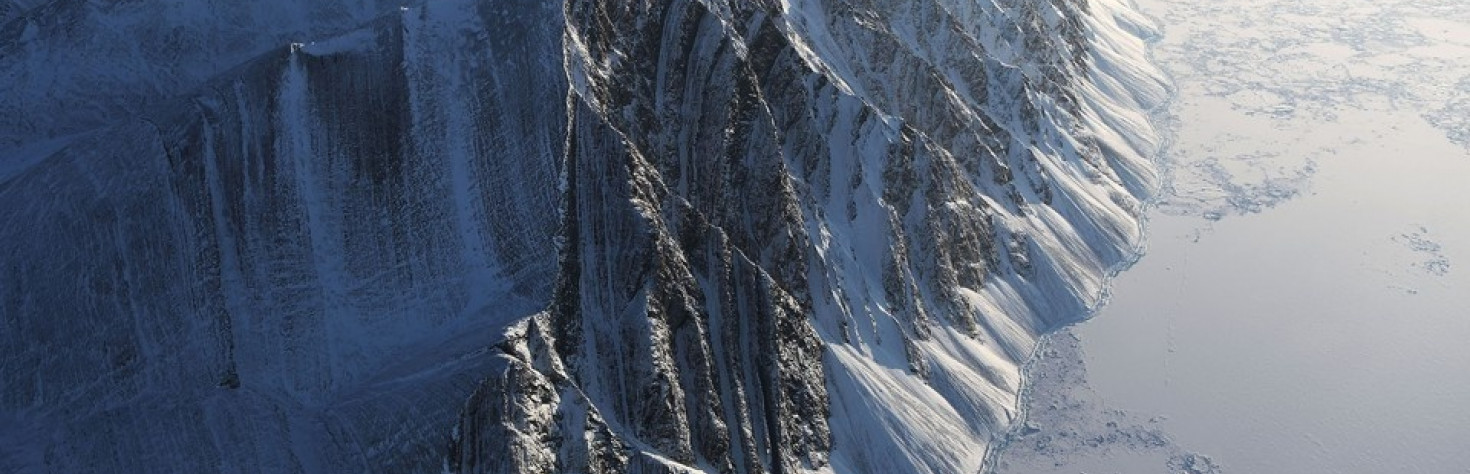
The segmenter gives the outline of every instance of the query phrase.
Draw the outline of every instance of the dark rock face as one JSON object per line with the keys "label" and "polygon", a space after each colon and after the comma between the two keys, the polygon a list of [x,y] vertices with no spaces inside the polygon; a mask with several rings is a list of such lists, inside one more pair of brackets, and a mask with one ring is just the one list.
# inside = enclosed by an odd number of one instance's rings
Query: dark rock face
{"label": "dark rock face", "polygon": [[231,69],[293,41],[302,42],[326,38],[356,29],[405,3],[385,0],[252,1],[206,0],[91,1],[87,0],[0,0],[0,73],[8,92],[0,98],[0,153],[8,154],[29,140],[59,138],[111,125],[146,112],[152,105],[188,92],[218,75],[230,76]]}
{"label": "dark rock face", "polygon": [[[107,38],[172,34],[182,62],[216,59],[233,65],[169,74],[171,59],[144,52],[123,53],[106,73],[48,83],[27,75],[2,108],[39,112],[0,121],[0,159],[0,256],[0,446],[0,471],[545,472],[625,473],[975,472],[991,439],[1012,423],[1020,366],[1040,333],[1080,317],[1096,302],[1102,279],[1136,246],[1139,196],[1149,192],[1151,136],[1139,113],[1158,92],[1147,68],[1133,62],[1127,13],[1111,2],[899,0],[837,1],[443,1],[405,7],[374,2],[319,2],[294,23],[272,23],[272,6],[188,6],[177,2],[106,5],[60,1],[0,10],[0,73],[22,74],[28,61],[80,61]],[[296,35],[317,39],[255,52],[235,37],[254,23],[266,42]],[[99,98],[92,113],[64,107]],[[231,25],[202,40],[210,22]]]}
{"label": "dark rock face", "polygon": [[556,12],[525,9],[538,23],[495,15],[474,2],[442,2],[383,17],[357,32],[331,41],[281,47],[139,117],[89,134],[0,184],[0,261],[0,439],[15,441],[16,450],[0,450],[0,472],[438,472],[447,453],[450,428],[465,400],[498,362],[484,352],[506,325],[541,310],[550,298],[556,276],[557,180],[566,120],[559,107],[567,90],[559,62],[561,28],[540,22]]}

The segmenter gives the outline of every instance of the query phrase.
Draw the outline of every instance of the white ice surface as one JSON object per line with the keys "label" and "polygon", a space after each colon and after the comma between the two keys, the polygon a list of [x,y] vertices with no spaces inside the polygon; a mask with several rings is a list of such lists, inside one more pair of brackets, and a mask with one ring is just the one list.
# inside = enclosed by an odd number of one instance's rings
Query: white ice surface
{"label": "white ice surface", "polygon": [[[1118,278],[1109,307],[1079,329],[1093,385],[1107,405],[1168,417],[1160,426],[1184,446],[1208,454],[1232,473],[1466,473],[1466,446],[1470,446],[1470,349],[1470,273],[1459,266],[1470,259],[1470,192],[1463,101],[1470,69],[1470,5],[1456,1],[1386,2],[1145,0],[1141,6],[1166,25],[1158,61],[1177,81],[1179,96],[1172,111],[1177,134],[1167,165],[1172,185],[1151,217],[1148,252],[1138,265]],[[1090,459],[1068,459],[1068,466],[1103,466]]]}

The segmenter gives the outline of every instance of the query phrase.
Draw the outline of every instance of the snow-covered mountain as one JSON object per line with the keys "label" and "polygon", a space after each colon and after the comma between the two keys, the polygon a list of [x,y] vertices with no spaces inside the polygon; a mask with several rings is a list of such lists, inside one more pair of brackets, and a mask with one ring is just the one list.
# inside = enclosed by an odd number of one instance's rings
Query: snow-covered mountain
{"label": "snow-covered mountain", "polygon": [[375,1],[13,1],[0,8],[0,118],[0,242],[0,472],[840,472],[845,473],[976,472],[992,439],[1014,423],[1021,366],[1044,331],[1078,319],[1097,304],[1108,271],[1132,257],[1140,237],[1140,202],[1156,181],[1149,158],[1156,144],[1144,112],[1164,96],[1157,73],[1143,61],[1147,24],[1116,0],[619,1],[437,0],[403,6]]}

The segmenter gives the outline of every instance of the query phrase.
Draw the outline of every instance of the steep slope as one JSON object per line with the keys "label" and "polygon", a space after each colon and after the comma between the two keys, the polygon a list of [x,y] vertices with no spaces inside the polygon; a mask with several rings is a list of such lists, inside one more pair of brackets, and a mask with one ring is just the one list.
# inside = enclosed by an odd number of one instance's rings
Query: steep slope
{"label": "steep slope", "polygon": [[377,0],[252,1],[208,0],[91,1],[87,0],[5,0],[0,3],[0,83],[5,84],[5,93],[0,95],[0,158],[30,142],[65,137],[134,116],[156,103],[192,89],[250,59],[287,44],[325,38],[357,28],[367,22],[398,9],[405,2]]}
{"label": "steep slope", "polygon": [[191,93],[106,129],[92,131],[0,185],[0,260],[0,461],[0,472],[399,472],[439,470],[457,409],[496,362],[483,355],[503,326],[545,307],[555,277],[556,179],[565,120],[557,107],[567,90],[558,60],[561,29],[542,20],[560,15],[535,1],[516,6],[524,18],[471,2],[435,2],[429,7],[396,11],[365,28],[333,40],[280,47]]}
{"label": "steep slope", "polygon": [[1040,334],[1091,310],[1109,270],[1134,255],[1140,198],[1151,191],[1153,135],[1142,113],[1163,95],[1157,76],[1142,60],[1146,25],[1113,0],[620,1],[442,0],[403,8],[383,2],[90,2],[59,0],[13,8],[0,34],[0,77],[13,85],[1,101],[0,240],[6,242],[0,296],[0,471],[455,472],[975,472],[991,439],[1014,422],[1020,366]]}
{"label": "steep slope", "polygon": [[991,437],[1013,422],[1020,365],[1042,332],[1080,317],[1097,304],[1107,271],[1131,257],[1139,238],[1139,200],[1155,180],[1147,158],[1155,145],[1142,111],[1164,95],[1156,73],[1141,62],[1140,21],[1117,4],[1015,1],[982,6],[950,1],[795,2],[567,2],[566,59],[571,85],[562,279],[549,312],[511,333],[504,349],[508,368],[472,398],[461,423],[455,467],[466,472],[798,472],[976,472]]}

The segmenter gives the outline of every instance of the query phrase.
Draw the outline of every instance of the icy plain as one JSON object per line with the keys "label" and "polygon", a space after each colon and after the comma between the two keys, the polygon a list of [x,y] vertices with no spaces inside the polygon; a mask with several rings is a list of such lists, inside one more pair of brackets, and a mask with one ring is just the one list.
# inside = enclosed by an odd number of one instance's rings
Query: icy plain
{"label": "icy plain", "polygon": [[1407,0],[1380,2],[1143,0],[1140,7],[1164,26],[1154,50],[1157,63],[1175,79],[1176,97],[1163,120],[1174,139],[1165,157],[1166,188],[1150,215],[1148,249],[1141,262],[1114,281],[1110,304],[1089,322],[1052,337],[1041,360],[1028,371],[1030,421],[1015,432],[997,472],[1184,473],[1465,473],[1470,443],[1470,361],[1470,274],[1458,265],[1470,258],[1470,124],[1470,5],[1454,0]]}

